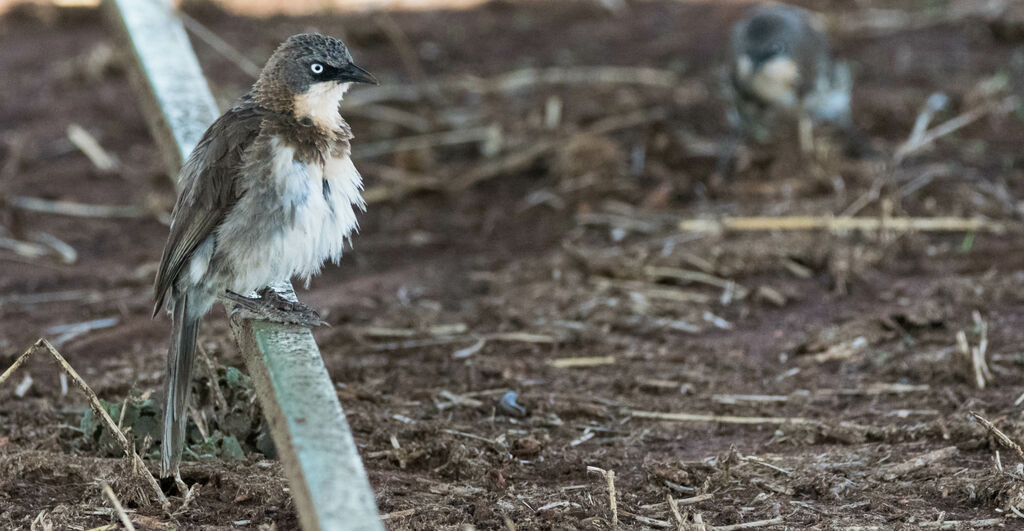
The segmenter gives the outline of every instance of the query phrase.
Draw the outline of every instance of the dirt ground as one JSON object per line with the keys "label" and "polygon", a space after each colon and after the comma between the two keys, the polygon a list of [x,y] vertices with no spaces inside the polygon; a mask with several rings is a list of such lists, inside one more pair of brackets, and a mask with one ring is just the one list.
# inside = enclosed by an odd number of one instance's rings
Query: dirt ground
{"label": "dirt ground", "polygon": [[[289,34],[314,29],[346,38],[356,59],[383,81],[382,88],[355,88],[343,112],[356,132],[356,156],[372,200],[353,250],[299,294],[333,325],[315,331],[389,529],[612,529],[677,528],[668,497],[678,501],[683,524],[720,526],[769,520],[762,528],[917,529],[1024,528],[1024,453],[1004,447],[970,414],[975,411],[1016,441],[1024,439],[1020,400],[1024,370],[1024,243],[1021,237],[1024,112],[1010,95],[1024,87],[1024,18],[945,1],[804,2],[828,14],[837,51],[854,66],[854,116],[878,154],[851,159],[824,133],[813,156],[800,157],[790,142],[744,150],[736,177],[712,179],[715,147],[727,135],[718,66],[729,26],[746,6],[738,2],[637,1],[617,15],[590,1],[492,2],[469,10],[251,18],[193,2],[186,11],[258,64]],[[0,18],[0,199],[18,196],[141,207],[142,218],[83,218],[28,212],[0,202],[0,238],[28,241],[57,237],[78,253],[73,263],[0,249],[0,363],[4,368],[41,336],[55,343],[126,428],[152,464],[153,401],[162,384],[168,319],[151,320],[151,284],[174,193],[135,103],[115,44],[95,10],[18,7]],[[74,388],[64,393],[53,362],[38,355],[0,388],[0,528],[89,529],[118,522],[99,484],[109,481],[140,529],[297,528],[297,519],[279,466],[272,454],[221,310],[205,323],[200,340],[213,362],[197,371],[196,425],[182,477],[198,491],[186,505],[172,483],[161,483],[177,511],[171,516],[148,504]],[[860,216],[975,217],[1007,226],[1007,232],[681,232],[679,221],[734,216],[828,215],[854,212]],[[479,81],[533,66],[571,72],[578,66],[657,68],[635,83],[604,79],[514,86]],[[933,91],[950,97],[934,124],[963,115],[979,118],[897,163],[891,159]],[[205,43],[194,44],[222,106],[252,83],[245,72]],[[70,124],[82,125],[119,163],[114,171],[99,171],[67,138]],[[446,131],[466,131],[463,142],[409,148],[396,140]],[[426,80],[442,82],[411,94],[386,91]],[[59,326],[111,318],[83,332]],[[603,474],[614,470],[615,510]],[[455,189],[470,176],[487,179]]]}

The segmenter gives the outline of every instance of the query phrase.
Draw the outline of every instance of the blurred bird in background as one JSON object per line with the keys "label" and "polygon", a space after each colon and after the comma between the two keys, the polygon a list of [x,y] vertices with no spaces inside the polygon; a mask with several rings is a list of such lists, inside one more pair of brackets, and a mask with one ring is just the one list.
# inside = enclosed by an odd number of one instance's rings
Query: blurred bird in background
{"label": "blurred bird in background", "polygon": [[813,149],[814,125],[826,122],[835,125],[849,137],[856,136],[851,118],[852,79],[848,65],[834,60],[822,20],[806,10],[781,4],[769,4],[752,8],[733,28],[730,42],[728,87],[730,106],[728,116],[734,135],[719,161],[719,171],[727,176],[732,170],[732,160],[739,144],[744,138],[763,144],[777,139],[781,128],[796,126],[801,149],[806,154]]}

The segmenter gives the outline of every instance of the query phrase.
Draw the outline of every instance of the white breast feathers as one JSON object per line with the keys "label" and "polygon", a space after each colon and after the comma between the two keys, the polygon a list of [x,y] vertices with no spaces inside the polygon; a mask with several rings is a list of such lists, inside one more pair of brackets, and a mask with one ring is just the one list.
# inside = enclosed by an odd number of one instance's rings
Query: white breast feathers
{"label": "white breast feathers", "polygon": [[281,234],[281,250],[285,256],[284,260],[289,263],[289,275],[308,279],[319,272],[323,263],[328,259],[336,263],[340,260],[346,243],[353,232],[359,228],[354,208],[365,209],[365,204],[360,193],[362,185],[361,177],[349,157],[345,156],[329,159],[323,166],[293,161],[291,171],[277,177],[287,181],[282,188],[284,192],[281,196],[282,203],[289,214],[290,224]]}
{"label": "white breast feathers", "polygon": [[[339,262],[346,243],[358,226],[355,209],[365,209],[365,204],[361,196],[361,177],[347,155],[329,160],[324,164],[307,164],[295,160],[295,149],[275,139],[270,142],[274,159],[264,184],[247,190],[219,231],[220,237],[237,244],[218,246],[225,266],[233,272],[226,287],[239,293],[247,293],[272,283],[299,277],[306,280],[318,273],[326,260]],[[263,213],[253,218],[255,212]]]}

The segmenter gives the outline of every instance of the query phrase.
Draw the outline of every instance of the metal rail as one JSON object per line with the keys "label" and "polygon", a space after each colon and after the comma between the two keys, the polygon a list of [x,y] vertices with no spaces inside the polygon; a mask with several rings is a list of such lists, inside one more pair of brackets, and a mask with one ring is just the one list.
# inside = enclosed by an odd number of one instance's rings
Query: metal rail
{"label": "metal rail", "polygon": [[[247,366],[290,485],[301,524],[304,530],[383,530],[371,488],[345,416],[310,330],[297,326],[258,321],[232,322],[232,329]],[[168,0],[105,0],[103,5],[116,32],[133,54],[131,77],[151,132],[163,154],[169,172],[173,177],[219,112],[179,18]],[[290,283],[274,287],[286,297],[295,298]]]}

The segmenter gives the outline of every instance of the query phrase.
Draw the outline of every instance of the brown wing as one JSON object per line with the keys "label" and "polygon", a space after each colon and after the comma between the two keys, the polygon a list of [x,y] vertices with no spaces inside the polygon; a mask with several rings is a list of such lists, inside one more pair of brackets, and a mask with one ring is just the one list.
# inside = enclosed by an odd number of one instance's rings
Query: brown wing
{"label": "brown wing", "polygon": [[258,134],[264,111],[253,104],[247,96],[210,126],[182,168],[179,180],[184,184],[173,211],[170,233],[164,249],[155,282],[155,300],[154,316],[161,310],[168,291],[197,248],[216,228],[237,200],[234,182],[244,152]]}

